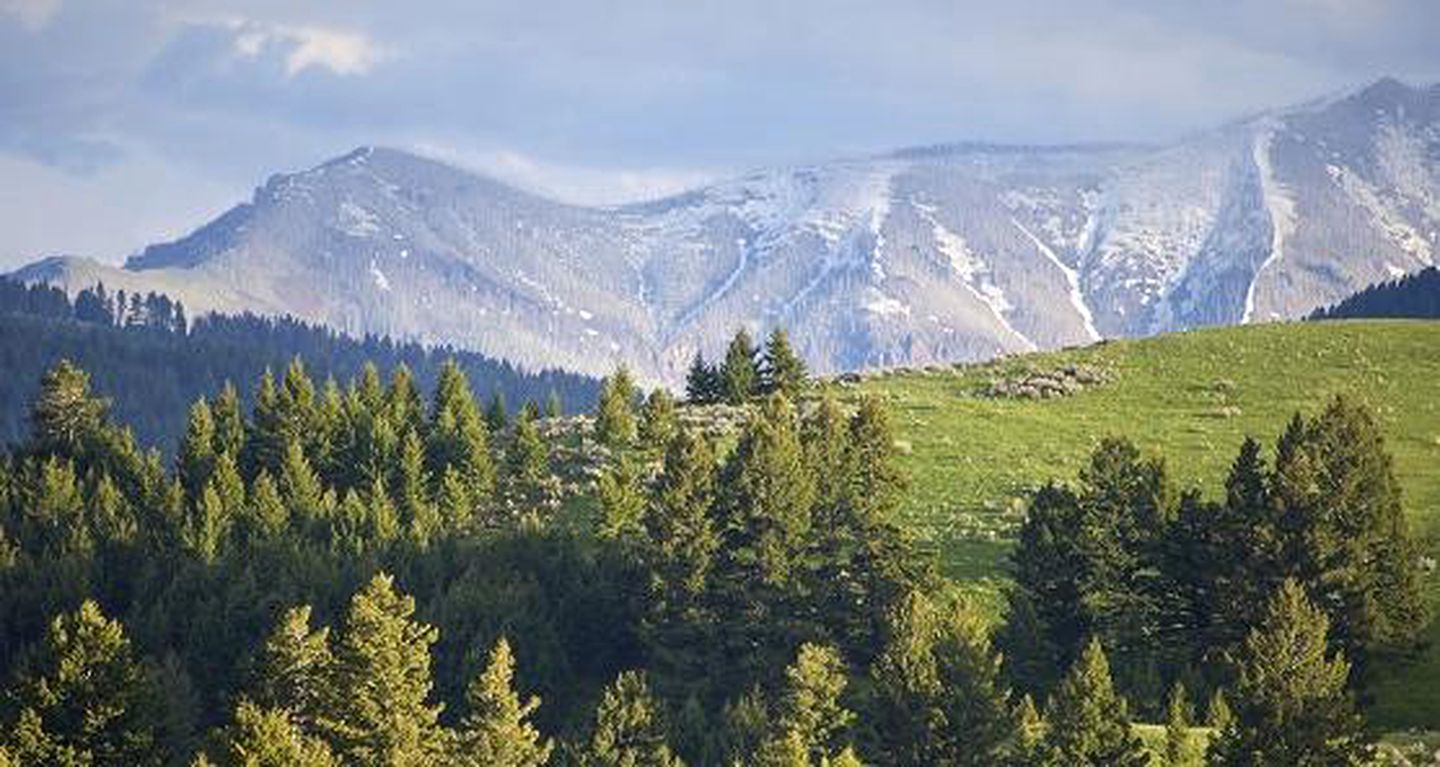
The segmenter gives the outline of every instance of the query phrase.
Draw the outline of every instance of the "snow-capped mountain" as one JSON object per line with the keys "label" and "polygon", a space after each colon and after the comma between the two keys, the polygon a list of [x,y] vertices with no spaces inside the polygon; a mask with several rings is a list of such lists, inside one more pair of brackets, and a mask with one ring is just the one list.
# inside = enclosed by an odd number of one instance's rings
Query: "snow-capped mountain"
{"label": "snow-capped mountain", "polygon": [[82,259],[49,259],[19,270],[19,278],[57,283],[74,290],[102,281],[110,288],[160,290],[180,298],[190,310],[286,312],[354,333],[373,332],[460,345],[521,363],[603,373],[623,359],[652,379],[677,380],[697,348],[713,356],[737,327],[786,326],[812,365],[821,371],[965,359],[1199,326],[1298,317],[1369,284],[1434,263],[1440,227],[1440,86],[1419,89],[1384,79],[1364,90],[1243,120],[1168,146],[1018,147],[957,144],[764,172],[649,203],[610,209],[562,205],[437,162],[395,150],[366,148],[304,172],[273,177],[252,198],[179,241],[150,247],[118,269]]}

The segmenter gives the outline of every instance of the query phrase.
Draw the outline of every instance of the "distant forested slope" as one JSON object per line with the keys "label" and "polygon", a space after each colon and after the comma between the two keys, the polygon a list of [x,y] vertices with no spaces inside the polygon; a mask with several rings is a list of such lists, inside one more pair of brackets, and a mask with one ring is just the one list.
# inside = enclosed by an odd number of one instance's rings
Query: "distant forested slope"
{"label": "distant forested slope", "polygon": [[489,399],[498,393],[512,408],[530,399],[542,404],[555,397],[567,413],[589,408],[599,385],[591,378],[553,370],[531,372],[477,354],[374,337],[355,339],[287,318],[207,315],[187,322],[182,307],[164,296],[82,291],[72,302],[60,289],[0,281],[0,443],[12,444],[27,434],[28,404],[35,397],[43,372],[61,359],[70,359],[91,373],[96,391],[113,399],[117,420],[132,427],[141,444],[171,448],[184,429],[186,409],[197,397],[213,395],[228,380],[246,396],[266,368],[281,374],[291,359],[299,355],[316,381],[352,379],[368,361],[387,372],[402,364],[408,366],[423,390],[432,387],[444,360],[455,358],[480,396]]}
{"label": "distant forested slope", "polygon": [[1333,306],[1317,310],[1310,319],[1384,318],[1440,318],[1440,268],[1432,266],[1392,281],[1375,284],[1356,293]]}

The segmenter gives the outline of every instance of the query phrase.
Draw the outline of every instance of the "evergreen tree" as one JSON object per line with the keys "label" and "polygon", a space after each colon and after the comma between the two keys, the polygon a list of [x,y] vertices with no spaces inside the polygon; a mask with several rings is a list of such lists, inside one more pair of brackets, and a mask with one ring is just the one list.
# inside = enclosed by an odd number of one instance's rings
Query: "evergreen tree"
{"label": "evergreen tree", "polygon": [[596,498],[600,507],[600,518],[597,532],[603,538],[614,540],[631,540],[637,538],[642,530],[646,506],[646,494],[635,461],[622,453],[611,461],[601,473],[596,483]]}
{"label": "evergreen tree", "polygon": [[1006,701],[1007,693],[1000,679],[999,657],[991,650],[984,623],[961,604],[943,611],[915,591],[896,606],[891,615],[886,646],[871,671],[879,694],[878,719],[870,724],[875,728],[878,752],[886,755],[885,763],[900,765],[974,765],[978,767],[1000,763],[1013,742],[1015,723]]}
{"label": "evergreen tree", "polygon": [[656,388],[647,397],[641,412],[638,430],[638,437],[643,447],[662,449],[670,443],[679,426],[675,399],[665,388]]}
{"label": "evergreen tree", "polygon": [[252,483],[250,497],[241,528],[247,539],[252,542],[276,538],[283,534],[289,526],[289,511],[276,484],[267,472],[263,472]]}
{"label": "evergreen tree", "polygon": [[30,417],[32,429],[31,443],[34,451],[41,454],[77,457],[85,450],[85,443],[103,427],[110,402],[91,395],[89,375],[66,359],[62,360],[45,374],[41,384],[41,389],[32,406]]}
{"label": "evergreen tree", "polygon": [[486,425],[491,433],[497,434],[503,431],[508,423],[508,411],[503,393],[497,389],[493,394],[485,414]]}
{"label": "evergreen tree", "polygon": [[239,395],[234,386],[228,380],[222,387],[211,406],[214,425],[214,442],[213,451],[217,454],[228,454],[238,462],[244,447],[246,426]]}
{"label": "evergreen tree", "polygon": [[742,328],[737,332],[728,346],[724,362],[720,371],[721,395],[725,401],[736,405],[745,403],[758,392],[760,381],[756,361],[757,351],[748,332]]}
{"label": "evergreen tree", "polygon": [[587,767],[683,767],[683,763],[672,753],[666,739],[666,730],[662,721],[659,707],[651,693],[646,676],[640,672],[623,672],[604,692],[596,713],[595,723],[588,745],[580,761]]}
{"label": "evergreen tree", "polygon": [[554,419],[564,416],[564,408],[558,392],[552,388],[547,394],[544,413],[546,418]]}
{"label": "evergreen tree", "polygon": [[792,348],[788,335],[783,328],[776,327],[771,333],[766,342],[761,370],[762,388],[765,392],[780,392],[794,401],[803,393],[809,382],[805,365]]}
{"label": "evergreen tree", "polygon": [[1149,763],[1140,739],[1132,733],[1126,702],[1113,688],[1107,659],[1098,641],[1091,640],[1049,702],[1046,717],[1049,727],[1045,740],[1045,764],[1055,767],[1143,767]]}
{"label": "evergreen tree", "polygon": [[286,610],[269,635],[259,656],[252,686],[256,703],[263,709],[282,711],[305,732],[314,734],[322,731],[320,724],[332,707],[334,696],[348,694],[331,686],[335,669],[328,628],[311,629],[311,606],[304,605]]}
{"label": "evergreen tree", "polygon": [[457,756],[460,764],[476,767],[540,767],[548,762],[553,746],[551,741],[543,739],[529,719],[540,705],[539,697],[532,697],[523,702],[513,688],[515,660],[507,641],[502,637],[490,653],[488,665],[482,674],[473,681],[466,693],[469,710],[460,728]]}
{"label": "evergreen tree", "polygon": [[216,460],[215,444],[217,440],[214,420],[210,406],[203,398],[192,404],[185,434],[181,441],[177,458],[177,472],[189,498],[198,498],[209,479]]}
{"label": "evergreen tree", "polygon": [[1342,655],[1327,652],[1328,621],[1323,612],[1309,601],[1299,583],[1287,579],[1271,601],[1261,622],[1247,637],[1238,667],[1238,680],[1234,689],[1234,716],[1209,747],[1210,763],[1224,767],[1275,765],[1368,765],[1373,755],[1362,721],[1347,686],[1350,668]]}
{"label": "evergreen tree", "polygon": [[265,709],[243,699],[236,707],[232,723],[224,730],[220,738],[220,756],[217,761],[218,767],[338,767],[339,763],[324,740],[305,733],[284,709]]}
{"label": "evergreen tree", "polygon": [[1196,762],[1190,730],[1194,714],[1183,683],[1177,682],[1167,695],[1164,757],[1167,767],[1188,767]]}
{"label": "evergreen tree", "polygon": [[442,706],[431,702],[430,648],[438,639],[437,629],[413,620],[414,600],[395,590],[391,576],[378,574],[352,598],[344,629],[335,650],[334,696],[325,723],[343,761],[395,767],[442,764],[448,747],[447,737],[438,720]]}
{"label": "evergreen tree", "polygon": [[94,602],[86,600],[77,611],[54,619],[43,647],[20,681],[14,701],[21,715],[9,741],[19,764],[102,765],[160,765],[164,756],[157,741],[157,714],[151,687],[120,624],[105,617]]}
{"label": "evergreen tree", "polygon": [[512,509],[512,513],[531,513],[547,501],[546,482],[549,477],[549,447],[540,435],[534,419],[523,409],[515,421],[509,447],[506,453],[506,472],[507,500]]}
{"label": "evergreen tree", "polygon": [[1206,726],[1216,732],[1223,731],[1233,721],[1233,714],[1223,688],[1216,688],[1212,694],[1207,704],[1205,719]]}
{"label": "evergreen tree", "polygon": [[455,467],[467,483],[472,497],[477,500],[489,497],[494,488],[495,472],[489,449],[489,430],[474,398],[468,381],[458,365],[450,359],[442,367],[434,395],[428,426],[427,458],[430,471],[435,478],[443,477],[446,468]]}
{"label": "evergreen tree", "polygon": [[399,525],[405,530],[410,540],[423,548],[441,531],[442,523],[438,512],[430,501],[429,494],[430,479],[425,464],[425,452],[418,433],[414,430],[407,432],[402,444],[394,479],[396,510]]}
{"label": "evergreen tree", "polygon": [[686,401],[692,404],[711,404],[720,400],[721,395],[720,388],[719,373],[712,364],[707,363],[702,353],[697,351],[687,372],[686,383]]}
{"label": "evergreen tree", "polygon": [[595,432],[600,442],[612,449],[623,449],[632,444],[637,436],[637,427],[634,407],[637,391],[628,369],[622,364],[609,376],[602,383],[595,416]]}
{"label": "evergreen tree", "polygon": [[1334,642],[1363,667],[1375,652],[1412,647],[1427,619],[1421,591],[1417,547],[1410,534],[1390,456],[1369,410],[1337,397],[1318,418],[1307,421],[1297,415],[1277,445],[1272,493],[1279,515],[1289,576],[1297,578],[1327,612]]}
{"label": "evergreen tree", "polygon": [[760,747],[755,762],[765,767],[789,767],[793,765],[825,765],[842,760],[849,762],[855,759],[848,742],[850,729],[857,717],[842,704],[841,698],[846,686],[845,666],[833,648],[806,643],[800,647],[795,661],[786,671],[786,684],[770,735]]}

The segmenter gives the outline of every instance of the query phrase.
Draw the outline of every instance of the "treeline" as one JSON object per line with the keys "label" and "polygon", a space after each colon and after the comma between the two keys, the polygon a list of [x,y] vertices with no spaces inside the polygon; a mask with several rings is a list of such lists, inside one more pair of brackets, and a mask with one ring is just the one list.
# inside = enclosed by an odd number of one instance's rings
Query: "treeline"
{"label": "treeline", "polygon": [[[1100,445],[1076,486],[1050,485],[1036,495],[1017,548],[1011,610],[996,636],[978,609],[949,591],[895,520],[906,485],[885,408],[871,398],[844,406],[822,395],[794,403],[778,390],[753,403],[737,438],[714,439],[685,424],[667,393],[641,394],[623,370],[605,381],[593,421],[569,432],[532,405],[507,422],[489,422],[456,365],[425,395],[402,370],[318,388],[297,361],[281,379],[261,378],[248,412],[232,390],[195,404],[170,468],[110,419],[80,370],[64,364],[48,373],[31,413],[32,432],[0,465],[0,651],[10,683],[0,708],[0,764],[493,765],[1186,765],[1364,764],[1372,752],[1359,705],[1369,663],[1412,646],[1423,616],[1418,567],[1382,442],[1365,410],[1338,400],[1316,418],[1295,417],[1267,466],[1256,443],[1245,443],[1220,502],[1172,490],[1161,462],[1116,439]],[[605,458],[586,499],[559,497],[555,476],[577,444],[601,443]],[[1164,744],[1142,744],[1131,719],[1166,720]],[[1200,700],[1214,734],[1207,747],[1194,729]]]}
{"label": "treeline", "polygon": [[1440,319],[1440,268],[1431,266],[1394,280],[1369,286],[1332,306],[1319,309],[1311,315],[1310,319],[1405,318]]}
{"label": "treeline", "polygon": [[186,407],[197,398],[218,391],[224,384],[254,381],[267,368],[280,372],[296,356],[304,358],[316,379],[356,377],[368,361],[387,369],[406,365],[420,387],[433,386],[446,359],[454,359],[486,398],[498,397],[512,409],[527,401],[557,401],[565,412],[582,412],[592,407],[599,382],[589,378],[556,370],[525,371],[501,361],[445,347],[425,347],[374,336],[355,339],[289,318],[211,315],[186,320],[184,308],[163,295],[83,290],[71,301],[61,289],[0,279],[0,366],[7,374],[0,377],[0,444],[13,444],[25,438],[27,405],[36,395],[41,374],[63,358],[83,366],[92,376],[96,389],[115,399],[115,416],[132,428],[143,444],[172,446],[184,429]]}
{"label": "treeline", "polygon": [[711,404],[723,402],[736,405],[777,391],[792,399],[798,397],[809,384],[808,373],[805,365],[792,346],[787,333],[782,327],[775,327],[767,338],[763,349],[755,344],[747,331],[742,328],[732,338],[722,362],[715,364],[707,362],[702,353],[697,351],[687,372],[686,383],[686,400],[693,404]]}

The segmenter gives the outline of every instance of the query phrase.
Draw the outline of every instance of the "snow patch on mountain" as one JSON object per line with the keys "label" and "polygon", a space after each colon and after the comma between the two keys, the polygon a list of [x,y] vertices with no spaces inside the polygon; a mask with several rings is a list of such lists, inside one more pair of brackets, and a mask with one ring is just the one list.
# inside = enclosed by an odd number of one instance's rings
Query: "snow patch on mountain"
{"label": "snow patch on mountain", "polygon": [[1293,195],[1276,179],[1270,153],[1278,130],[1274,124],[1265,124],[1253,143],[1253,159],[1258,172],[1264,203],[1271,225],[1271,242],[1268,256],[1256,270],[1246,294],[1241,320],[1242,324],[1253,322],[1254,316],[1256,286],[1264,273],[1273,268],[1283,259],[1285,242],[1296,230],[1296,210]]}
{"label": "snow patch on mountain", "polygon": [[1061,271],[1068,287],[1070,303],[1081,319],[1085,334],[1091,340],[1098,340],[1102,338],[1094,323],[1093,317],[1082,292],[1077,271],[1064,263],[1055,252],[1019,221],[1012,217],[1009,222],[1031,241],[1042,254]]}

